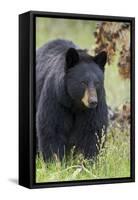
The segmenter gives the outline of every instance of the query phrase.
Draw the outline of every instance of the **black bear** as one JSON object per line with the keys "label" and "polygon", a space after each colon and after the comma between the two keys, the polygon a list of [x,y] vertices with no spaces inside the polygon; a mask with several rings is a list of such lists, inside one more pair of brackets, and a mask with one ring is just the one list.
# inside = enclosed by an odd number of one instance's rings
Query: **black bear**
{"label": "black bear", "polygon": [[53,155],[57,155],[59,159],[63,158],[66,152],[70,150],[75,145],[76,152],[80,152],[87,158],[92,158],[97,154],[98,150],[97,145],[100,140],[102,133],[106,133],[107,123],[108,123],[107,108],[104,85],[104,67],[107,59],[107,55],[104,51],[94,57],[90,56],[85,50],[80,49],[70,41],[58,39],[46,44],[36,51],[36,127],[39,151],[42,152],[45,160],[53,158]]}

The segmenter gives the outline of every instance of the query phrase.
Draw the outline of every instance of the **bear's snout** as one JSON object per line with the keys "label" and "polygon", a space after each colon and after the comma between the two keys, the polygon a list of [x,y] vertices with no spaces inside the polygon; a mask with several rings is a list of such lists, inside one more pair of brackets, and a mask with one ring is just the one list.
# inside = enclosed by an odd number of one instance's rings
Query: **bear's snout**
{"label": "bear's snout", "polygon": [[95,108],[97,106],[98,102],[97,93],[95,88],[93,87],[89,89],[88,92],[88,99],[89,107],[91,108]]}
{"label": "bear's snout", "polygon": [[97,106],[98,102],[97,93],[95,88],[93,87],[91,88],[89,88],[85,89],[84,95],[82,99],[83,104],[87,107],[90,108],[95,108]]}
{"label": "bear's snout", "polygon": [[98,101],[96,96],[93,96],[88,99],[89,107],[91,108],[95,108],[97,105]]}

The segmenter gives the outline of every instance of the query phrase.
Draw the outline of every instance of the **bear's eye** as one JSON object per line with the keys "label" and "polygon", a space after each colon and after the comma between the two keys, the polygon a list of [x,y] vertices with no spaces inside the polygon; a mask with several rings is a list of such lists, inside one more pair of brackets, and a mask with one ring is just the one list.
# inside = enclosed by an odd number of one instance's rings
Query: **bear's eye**
{"label": "bear's eye", "polygon": [[81,81],[81,85],[85,87],[87,86],[87,83],[85,81]]}

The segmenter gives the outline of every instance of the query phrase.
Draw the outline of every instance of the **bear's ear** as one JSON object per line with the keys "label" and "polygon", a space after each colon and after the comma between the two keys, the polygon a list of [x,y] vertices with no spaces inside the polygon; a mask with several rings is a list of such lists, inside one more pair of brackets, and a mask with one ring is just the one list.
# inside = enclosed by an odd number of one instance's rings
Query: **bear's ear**
{"label": "bear's ear", "polygon": [[79,62],[79,55],[76,49],[72,48],[69,48],[67,52],[66,53],[66,69],[68,69],[72,67]]}
{"label": "bear's ear", "polygon": [[97,55],[94,57],[94,59],[95,63],[99,65],[99,66],[102,70],[104,73],[104,67],[106,63],[107,59],[107,52],[103,51],[101,52]]}

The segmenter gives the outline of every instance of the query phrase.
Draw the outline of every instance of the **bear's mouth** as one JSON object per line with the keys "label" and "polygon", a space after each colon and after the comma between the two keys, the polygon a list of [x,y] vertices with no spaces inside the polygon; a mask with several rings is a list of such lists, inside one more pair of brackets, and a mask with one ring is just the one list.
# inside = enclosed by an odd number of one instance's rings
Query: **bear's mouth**
{"label": "bear's mouth", "polygon": [[93,109],[97,107],[97,102],[93,102],[89,103],[89,106],[88,107]]}

